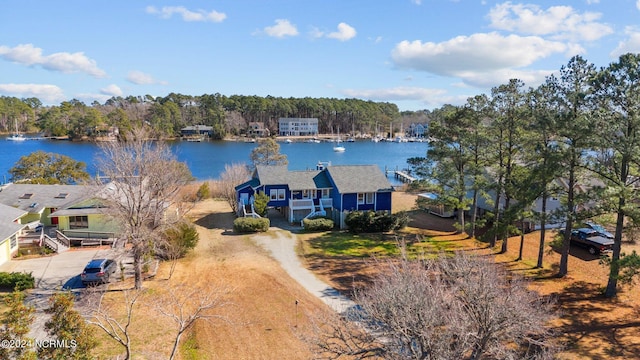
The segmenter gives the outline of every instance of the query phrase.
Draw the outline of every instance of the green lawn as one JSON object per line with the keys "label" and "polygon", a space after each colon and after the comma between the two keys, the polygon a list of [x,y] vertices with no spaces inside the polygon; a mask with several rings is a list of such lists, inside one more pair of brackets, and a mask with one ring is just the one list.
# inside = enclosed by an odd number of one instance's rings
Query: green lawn
{"label": "green lawn", "polygon": [[[400,252],[400,244],[403,238],[402,234],[396,236],[389,234],[354,234],[342,231],[334,231],[324,233],[318,236],[308,237],[305,253],[311,255],[334,257],[338,256],[355,257],[388,256],[398,255]],[[419,242],[411,241],[407,241],[406,247],[408,254],[418,254],[444,252],[448,252],[456,250],[460,246],[454,241],[450,241],[434,240],[428,237],[424,237]]]}

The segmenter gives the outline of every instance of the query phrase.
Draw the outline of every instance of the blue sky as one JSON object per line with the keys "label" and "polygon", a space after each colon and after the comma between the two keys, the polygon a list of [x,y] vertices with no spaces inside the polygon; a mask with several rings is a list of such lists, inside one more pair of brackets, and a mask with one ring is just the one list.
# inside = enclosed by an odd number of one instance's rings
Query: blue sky
{"label": "blue sky", "polygon": [[113,96],[145,95],[164,96],[172,92],[188,95],[205,94],[348,98],[393,102],[402,110],[434,109],[446,103],[463,104],[468,97],[487,92],[511,78],[519,78],[529,86],[537,86],[548,75],[559,70],[574,55],[579,54],[599,67],[608,65],[625,52],[640,52],[640,0],[577,0],[521,2],[474,0],[277,0],[169,1],[3,0],[0,15],[0,95],[38,98],[48,105],[76,98],[90,105],[94,101],[103,102]]}

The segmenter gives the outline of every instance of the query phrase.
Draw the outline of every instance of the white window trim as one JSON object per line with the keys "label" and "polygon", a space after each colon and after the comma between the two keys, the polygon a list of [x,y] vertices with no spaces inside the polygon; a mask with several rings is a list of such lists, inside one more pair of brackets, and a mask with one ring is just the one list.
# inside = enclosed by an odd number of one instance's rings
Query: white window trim
{"label": "white window trim", "polygon": [[365,197],[366,199],[365,193],[357,193],[357,203],[358,205],[365,204]]}
{"label": "white window trim", "polygon": [[270,200],[274,201],[278,199],[277,198],[278,189],[270,189]]}
{"label": "white window trim", "polygon": [[368,204],[373,204],[375,201],[375,193],[365,193],[365,202]]}
{"label": "white window trim", "polygon": [[278,200],[285,200],[286,198],[286,190],[284,189],[278,189]]}

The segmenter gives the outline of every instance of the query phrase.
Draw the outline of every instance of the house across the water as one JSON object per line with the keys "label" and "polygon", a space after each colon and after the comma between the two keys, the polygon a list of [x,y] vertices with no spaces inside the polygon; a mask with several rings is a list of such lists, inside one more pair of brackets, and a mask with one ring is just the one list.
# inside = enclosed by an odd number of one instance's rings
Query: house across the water
{"label": "house across the water", "polygon": [[369,210],[387,213],[391,212],[392,193],[393,189],[383,172],[375,165],[332,165],[319,163],[315,170],[291,171],[285,166],[257,166],[250,180],[235,187],[239,204],[239,215],[243,215],[247,206],[253,203],[254,194],[259,191],[269,196],[268,206],[279,209],[289,222],[299,222],[305,218],[317,216],[326,216],[332,218],[341,228],[345,228],[344,219],[349,212],[359,210]]}

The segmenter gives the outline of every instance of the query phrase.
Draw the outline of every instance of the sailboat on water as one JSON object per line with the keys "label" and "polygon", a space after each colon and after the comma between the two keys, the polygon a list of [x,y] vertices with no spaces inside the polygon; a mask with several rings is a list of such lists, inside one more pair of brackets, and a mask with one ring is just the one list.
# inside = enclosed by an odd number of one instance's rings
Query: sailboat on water
{"label": "sailboat on water", "polygon": [[342,142],[340,138],[340,130],[338,127],[338,132],[337,145],[334,146],[333,149],[334,152],[345,152],[346,148],[339,144]]}
{"label": "sailboat on water", "polygon": [[26,137],[18,132],[18,124],[16,119],[15,124],[15,133],[7,138],[7,140],[12,141],[22,141],[26,140]]}

